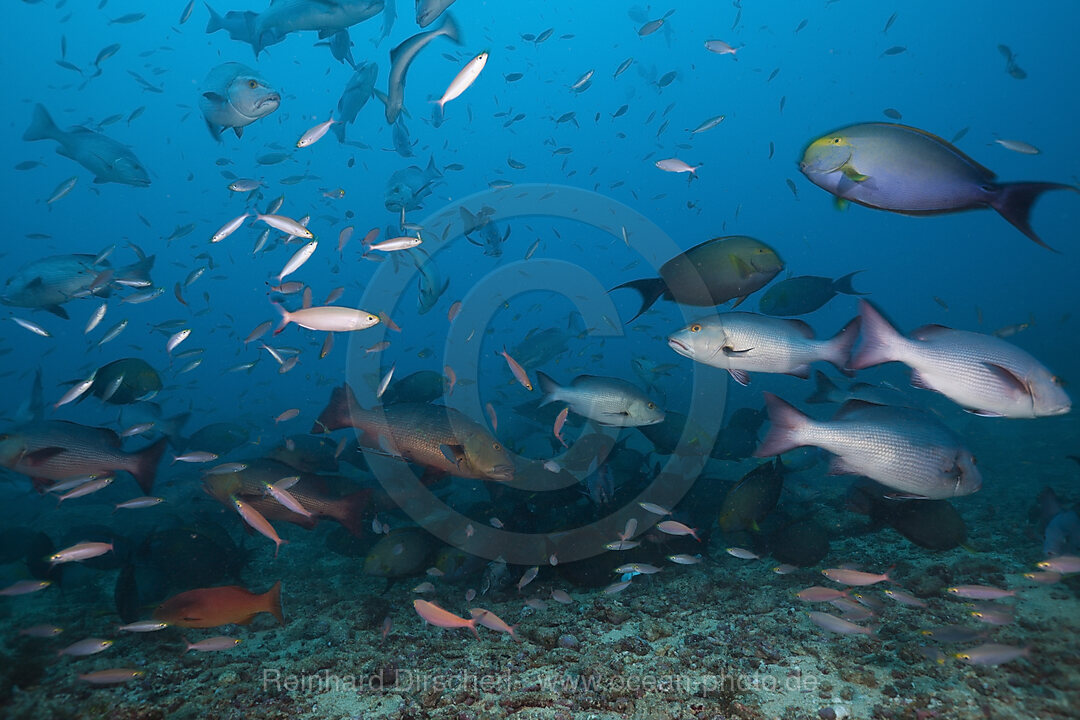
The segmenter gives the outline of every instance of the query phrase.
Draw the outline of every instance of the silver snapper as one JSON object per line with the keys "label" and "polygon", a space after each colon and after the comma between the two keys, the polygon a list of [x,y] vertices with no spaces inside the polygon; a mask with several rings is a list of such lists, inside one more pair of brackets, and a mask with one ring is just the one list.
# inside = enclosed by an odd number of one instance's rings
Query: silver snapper
{"label": "silver snapper", "polygon": [[833,454],[829,473],[862,475],[896,491],[898,497],[917,499],[941,499],[972,494],[981,488],[982,480],[971,453],[957,436],[932,417],[912,409],[886,407],[857,401],[847,402],[831,421],[823,422],[813,420],[777,396],[766,392],[765,396],[771,427],[766,437],[754,454],[758,457],[772,457],[802,446],[818,447]]}
{"label": "silver snapper", "polygon": [[915,387],[937,391],[976,415],[1018,418],[1028,418],[1066,414],[1071,410],[1071,401],[1058,378],[1030,354],[998,337],[933,325],[921,327],[904,338],[869,302],[861,301],[860,312],[863,321],[862,344],[850,363],[853,369],[861,369],[892,361],[902,362],[912,369],[911,384]]}
{"label": "silver snapper", "polygon": [[332,126],[331,130],[337,137],[340,142],[345,142],[346,126],[354,122],[359,112],[372,96],[378,72],[378,64],[365,62],[358,66],[345,87],[337,104],[336,118],[340,121]]}
{"label": "silver snapper", "polygon": [[435,306],[439,299],[446,291],[449,285],[449,279],[444,280],[434,260],[421,249],[409,253],[413,260],[419,272],[418,287],[418,314],[425,314]]}
{"label": "silver snapper", "polygon": [[810,364],[816,361],[828,361],[841,370],[845,367],[858,333],[859,318],[853,319],[830,340],[818,340],[809,326],[800,320],[776,318],[747,312],[730,312],[703,318],[668,337],[668,345],[679,354],[701,363],[726,370],[736,381],[745,386],[750,382],[748,372],[782,373],[808,379]]}
{"label": "silver snapper", "polygon": [[274,112],[280,105],[281,95],[256,71],[240,63],[228,62],[217,66],[210,71],[203,83],[199,104],[209,130],[215,139],[219,141],[222,131],[232,128],[238,138],[242,136],[244,127]]}
{"label": "silver snapper", "polygon": [[90,289],[95,280],[111,268],[106,261],[95,263],[95,256],[78,254],[53,256],[39,259],[24,266],[8,280],[0,297],[0,303],[13,306],[45,309],[67,320],[68,314],[59,306],[72,299],[96,296],[105,297],[111,294],[112,284],[118,282],[131,287],[146,287],[152,284],[149,274],[154,262],[154,256],[146,257],[131,265],[116,269],[111,281]]}
{"label": "silver snapper", "polygon": [[443,178],[441,172],[435,167],[433,157],[430,156],[428,166],[424,169],[414,165],[394,172],[388,180],[384,204],[387,209],[394,212],[421,210],[423,201],[431,194],[433,185]]}
{"label": "silver snapper", "polygon": [[420,28],[425,28],[433,22],[448,8],[456,1],[454,0],[416,0],[415,4],[416,8],[416,22]]}
{"label": "silver snapper", "polygon": [[628,427],[651,425],[662,422],[665,416],[664,412],[637,387],[621,379],[587,375],[580,375],[567,386],[561,386],[550,377],[538,370],[537,377],[544,397],[539,406],[557,402],[566,403],[574,413],[593,420],[602,425]]}
{"label": "silver snapper", "polygon": [[117,141],[81,126],[73,126],[63,131],[57,126],[43,105],[37,104],[34,109],[31,123],[23,136],[24,141],[52,140],[58,142],[57,154],[70,158],[94,174],[94,183],[112,182],[145,188],[151,184],[147,171],[130,149]]}
{"label": "silver snapper", "polygon": [[391,66],[389,78],[385,114],[387,124],[393,124],[402,110],[404,98],[404,91],[407,73],[412,62],[425,46],[443,34],[458,44],[461,44],[460,32],[452,16],[448,14],[442,24],[436,29],[416,34],[404,41],[392,50],[390,54]]}

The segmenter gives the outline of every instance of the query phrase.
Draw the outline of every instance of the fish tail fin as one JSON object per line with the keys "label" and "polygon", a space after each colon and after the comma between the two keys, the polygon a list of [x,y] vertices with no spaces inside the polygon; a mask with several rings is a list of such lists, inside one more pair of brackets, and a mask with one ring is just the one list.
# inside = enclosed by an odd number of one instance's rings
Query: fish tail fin
{"label": "fish tail fin", "polygon": [[352,411],[357,405],[355,396],[350,386],[346,383],[333,389],[327,405],[320,414],[312,428],[311,433],[318,434],[352,426],[351,417]]}
{"label": "fish tail fin", "polygon": [[157,469],[168,443],[168,439],[163,437],[137,453],[135,459],[135,465],[130,471],[142,490],[147,496],[151,493],[157,473]]}
{"label": "fish tail fin", "polygon": [[829,377],[819,370],[814,373],[815,383],[815,390],[806,400],[807,403],[813,404],[834,402],[840,391],[838,387]]}
{"label": "fish tail fin", "polygon": [[542,406],[548,404],[556,400],[556,395],[561,388],[552,378],[541,371],[536,371],[537,380],[544,397],[539,405]]}
{"label": "fish tail fin", "polygon": [[447,12],[441,29],[445,35],[459,45],[464,41],[459,27],[453,16]]}
{"label": "fish tail fin", "polygon": [[114,279],[114,281],[123,281],[127,284],[137,284],[141,286],[148,286],[152,285],[152,280],[150,274],[157,256],[151,255],[141,259],[135,263],[126,267],[120,269]]}
{"label": "fish tail fin", "polygon": [[1069,190],[1080,192],[1078,188],[1072,185],[1046,182],[1019,182],[996,185],[990,204],[998,213],[1030,239],[1039,245],[1055,252],[1059,252],[1041,240],[1030,225],[1029,219],[1033,205],[1043,192],[1054,190]]}
{"label": "fish tail fin", "polygon": [[851,358],[852,349],[859,334],[859,329],[862,321],[860,316],[856,316],[849,321],[837,334],[827,341],[822,359],[833,364],[838,370],[850,374],[846,368]]}
{"label": "fish tail fin", "polygon": [[225,28],[224,20],[208,3],[204,3],[206,6],[210,16],[206,28],[205,32],[209,34]]}
{"label": "fish tail fin", "polygon": [[24,133],[23,138],[24,141],[33,141],[49,139],[56,139],[61,133],[48,112],[42,104],[39,103],[34,106],[31,123]]}
{"label": "fish tail fin", "polygon": [[833,283],[833,290],[838,293],[849,295],[864,295],[869,294],[856,291],[851,284],[853,278],[864,270],[858,270],[836,279]]}
{"label": "fish tail fin", "polygon": [[610,293],[617,289],[628,288],[635,290],[641,295],[642,300],[640,309],[626,324],[630,323],[650,308],[656,301],[662,297],[667,290],[667,286],[661,278],[646,279],[631,281],[621,284],[608,291]]}
{"label": "fish tail fin", "polygon": [[364,518],[367,510],[370,505],[372,493],[371,489],[365,488],[344,497],[337,501],[333,517],[354,537],[362,537],[365,531]]}
{"label": "fish tail fin", "polygon": [[432,125],[436,128],[440,127],[443,123],[445,118],[444,111],[444,104],[441,100],[432,100],[433,105],[431,115]]}
{"label": "fish tail fin", "polygon": [[804,444],[800,437],[800,431],[812,422],[807,416],[785,401],[771,393],[765,392],[764,396],[771,426],[768,433],[762,443],[754,452],[754,457],[772,457],[791,450]]}
{"label": "fish tail fin", "polygon": [[863,299],[860,303],[860,313],[863,342],[858,351],[852,355],[847,367],[853,370],[858,370],[896,360],[895,348],[905,340],[873,305]]}
{"label": "fish tail fin", "polygon": [[281,316],[281,321],[278,327],[272,332],[275,336],[284,331],[291,321],[290,318],[290,313],[284,308],[282,304],[274,302],[276,303],[272,303]]}
{"label": "fish tail fin", "polygon": [[281,625],[285,625],[285,620],[281,603],[281,582],[279,581],[262,597],[266,598],[267,606],[266,611],[271,613],[278,621]]}

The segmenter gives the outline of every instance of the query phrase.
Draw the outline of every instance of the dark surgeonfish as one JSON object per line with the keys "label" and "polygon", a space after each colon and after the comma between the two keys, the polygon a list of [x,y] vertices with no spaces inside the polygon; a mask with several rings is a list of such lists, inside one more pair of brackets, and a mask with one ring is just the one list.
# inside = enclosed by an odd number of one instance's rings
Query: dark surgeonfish
{"label": "dark surgeonfish", "polygon": [[774,285],[762,295],[759,301],[759,311],[767,315],[788,317],[807,314],[820,308],[838,294],[863,295],[852,287],[851,282],[854,276],[863,271],[856,271],[836,279],[818,276],[798,276],[788,278]]}
{"label": "dark surgeonfish", "polygon": [[124,405],[152,399],[163,387],[161,377],[155,369],[143,360],[136,358],[125,358],[108,363],[98,369],[94,376],[94,380],[87,393],[98,397],[102,402],[118,405]]}
{"label": "dark surgeonfish", "polygon": [[199,103],[208,128],[215,140],[220,140],[222,131],[232,128],[238,138],[242,136],[244,127],[272,113],[279,108],[281,96],[257,71],[239,63],[229,62],[217,66],[210,71],[203,83]]}
{"label": "dark surgeonfish", "polygon": [[[107,262],[92,255],[77,254],[52,256],[36,260],[24,266],[8,280],[0,296],[0,303],[13,306],[44,309],[67,320],[69,314],[60,306],[73,299],[89,297],[108,297],[115,286],[147,287],[153,284],[149,274],[155,260],[155,256],[148,256],[131,265],[120,268],[112,268]],[[112,273],[111,278],[103,282],[108,272]]]}
{"label": "dark surgeonfish", "polygon": [[455,476],[509,482],[514,476],[514,465],[507,451],[486,429],[455,409],[426,403],[403,403],[367,410],[360,408],[350,387],[344,385],[334,389],[327,406],[321,413],[312,429],[312,433],[327,432],[347,427],[363,431],[362,444],[419,465]]}
{"label": "dark surgeonfish", "polygon": [[646,311],[661,297],[681,304],[703,307],[716,306],[738,298],[733,307],[737,307],[747,296],[765,286],[785,267],[775,250],[756,239],[746,236],[725,236],[706,241],[667,261],[659,270],[660,277],[626,282],[611,289],[632,288],[642,295],[642,306],[629,323]]}
{"label": "dark surgeonfish", "polygon": [[150,186],[150,179],[146,169],[130,149],[117,141],[81,126],[73,126],[63,131],[56,125],[43,105],[37,104],[34,109],[31,124],[22,137],[26,141],[51,140],[58,142],[57,153],[75,161],[95,175],[94,183],[112,182],[140,187]]}
{"label": "dark surgeonfish", "polygon": [[839,129],[812,142],[805,151],[799,168],[810,181],[841,199],[855,202],[868,207],[912,215],[932,215],[979,208],[992,208],[1033,241],[1049,249],[1029,225],[1029,216],[1033,204],[1043,192],[1058,189],[1080,191],[1071,185],[1048,182],[996,183],[996,175],[941,138],[916,128],[890,123],[866,123]]}

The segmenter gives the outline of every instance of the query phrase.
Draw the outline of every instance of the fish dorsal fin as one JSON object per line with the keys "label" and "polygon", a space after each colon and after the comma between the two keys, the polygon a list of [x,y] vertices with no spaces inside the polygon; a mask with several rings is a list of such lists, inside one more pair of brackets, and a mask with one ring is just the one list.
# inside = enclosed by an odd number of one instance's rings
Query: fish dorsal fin
{"label": "fish dorsal fin", "polygon": [[833,420],[845,419],[855,412],[870,408],[882,407],[882,406],[868,401],[857,399],[849,399],[841,406],[834,416]]}
{"label": "fish dorsal fin", "polygon": [[932,133],[916,128],[895,123],[877,123],[880,125],[893,127],[901,129],[905,131],[920,135],[940,144],[949,150],[975,169],[975,170],[984,175],[986,180],[993,180],[998,176],[994,172],[983,166],[961,151],[949,142],[938,136]]}
{"label": "fish dorsal fin", "polygon": [[807,339],[815,339],[815,334],[812,328],[805,322],[798,319],[788,319],[787,321],[790,327],[791,327],[797,331]]}
{"label": "fish dorsal fin", "polygon": [[910,333],[910,337],[920,340],[929,340],[943,332],[952,332],[953,329],[943,325],[937,324],[927,324],[916,329]]}

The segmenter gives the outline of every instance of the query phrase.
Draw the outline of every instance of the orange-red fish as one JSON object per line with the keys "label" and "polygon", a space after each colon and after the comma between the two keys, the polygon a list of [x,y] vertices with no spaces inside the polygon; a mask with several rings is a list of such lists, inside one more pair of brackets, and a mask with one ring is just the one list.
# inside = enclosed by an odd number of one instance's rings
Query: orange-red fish
{"label": "orange-red fish", "polygon": [[281,605],[279,580],[268,592],[261,594],[253,593],[240,586],[227,586],[196,589],[181,593],[166,600],[154,612],[154,618],[174,626],[193,628],[209,628],[229,624],[248,624],[261,612],[269,612],[284,626],[285,621]]}

